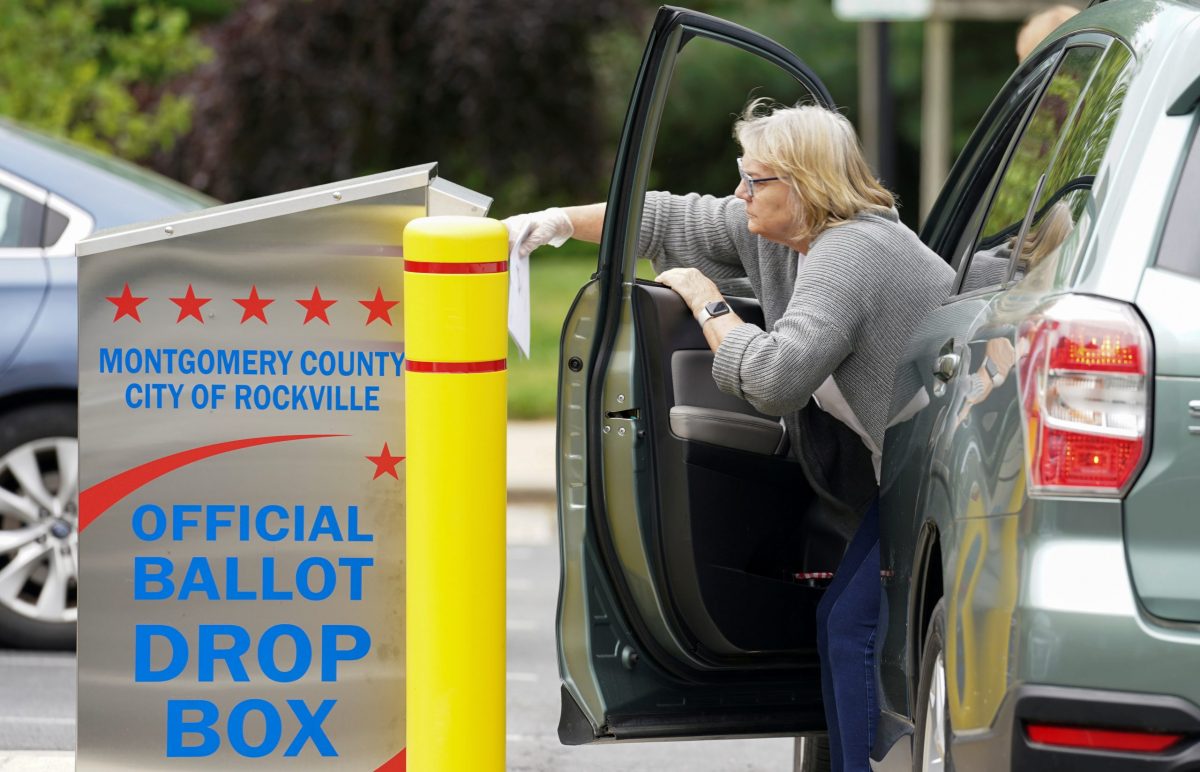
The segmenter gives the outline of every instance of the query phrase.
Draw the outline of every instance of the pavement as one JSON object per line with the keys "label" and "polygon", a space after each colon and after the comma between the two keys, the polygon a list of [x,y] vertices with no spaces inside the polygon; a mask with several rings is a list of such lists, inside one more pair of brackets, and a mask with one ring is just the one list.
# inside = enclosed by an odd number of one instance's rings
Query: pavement
{"label": "pavement", "polygon": [[508,441],[507,452],[509,501],[545,501],[554,503],[556,495],[555,462],[556,440],[556,427],[554,421],[510,421],[508,427]]}
{"label": "pavement", "polygon": [[74,769],[74,753],[67,751],[0,751],[0,772],[69,772]]}

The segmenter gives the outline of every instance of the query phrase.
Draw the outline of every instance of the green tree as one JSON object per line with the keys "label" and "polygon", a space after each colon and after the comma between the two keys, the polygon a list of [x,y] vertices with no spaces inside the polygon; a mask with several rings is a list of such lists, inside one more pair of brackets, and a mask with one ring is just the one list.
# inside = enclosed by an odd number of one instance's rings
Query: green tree
{"label": "green tree", "polygon": [[575,200],[587,195],[610,168],[604,161],[603,128],[597,117],[597,84],[587,52],[590,40],[602,30],[625,23],[625,11],[634,0],[356,0],[247,0],[208,32],[208,40],[216,52],[213,62],[184,79],[178,87],[196,100],[195,127],[173,151],[156,156],[157,169],[225,200],[241,199],[436,160],[443,176],[496,197],[501,215],[549,201]]}
{"label": "green tree", "polygon": [[[769,36],[801,57],[827,86],[840,110],[858,125],[858,25],[835,18],[830,0],[691,0],[681,5],[727,19]],[[728,139],[734,114],[749,97],[735,71],[746,59],[738,51],[712,46],[699,61],[681,63],[672,82],[672,91],[721,108],[666,116],[659,136],[671,138],[671,158],[662,157],[662,176],[668,180],[686,175],[667,164],[690,170],[719,149],[728,156]],[[952,130],[954,156],[960,152],[985,110],[1017,65],[1013,48],[1017,22],[958,22],[954,28]],[[891,23],[891,80],[895,103],[895,178],[885,181],[899,197],[901,218],[915,228],[917,224],[920,156],[923,24],[919,22]],[[610,147],[614,144],[628,101],[631,86],[657,0],[638,0],[640,13],[627,24],[598,37],[593,68],[601,82]],[[786,91],[776,92],[779,82],[769,81],[752,96],[786,97]]]}
{"label": "green tree", "polygon": [[181,8],[113,0],[0,0],[0,113],[22,123],[133,160],[142,159],[169,145],[190,126],[190,99],[161,89],[171,78],[188,71],[206,59],[209,51],[188,31],[189,15]]}

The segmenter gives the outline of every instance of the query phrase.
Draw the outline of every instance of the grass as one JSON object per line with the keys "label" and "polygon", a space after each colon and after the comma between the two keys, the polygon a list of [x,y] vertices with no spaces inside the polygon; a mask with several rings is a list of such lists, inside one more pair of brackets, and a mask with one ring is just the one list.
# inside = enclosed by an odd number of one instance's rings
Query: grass
{"label": "grass", "polygon": [[[551,419],[556,412],[559,343],[563,322],[579,290],[596,270],[598,245],[572,240],[559,249],[542,248],[531,257],[530,291],[531,295],[531,354],[529,359],[522,358],[518,349],[510,340],[508,358],[509,386],[508,403],[510,419]],[[653,277],[653,269],[644,260],[639,269],[639,276]]]}

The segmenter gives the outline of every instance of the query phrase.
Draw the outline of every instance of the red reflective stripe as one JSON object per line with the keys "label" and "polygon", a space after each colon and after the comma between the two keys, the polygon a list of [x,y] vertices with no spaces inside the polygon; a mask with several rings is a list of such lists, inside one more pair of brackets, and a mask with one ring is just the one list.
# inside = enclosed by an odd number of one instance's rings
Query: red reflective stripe
{"label": "red reflective stripe", "polygon": [[1183,735],[1064,726],[1030,724],[1025,727],[1028,735],[1033,742],[1050,745],[1092,749],[1154,753],[1166,750],[1181,740]]}
{"label": "red reflective stripe", "polygon": [[488,262],[478,262],[458,263],[428,262],[405,260],[404,270],[408,272],[434,274],[487,274],[504,272],[508,270],[508,261]]}
{"label": "red reflective stripe", "polygon": [[485,373],[502,371],[506,370],[506,359],[472,362],[428,362],[405,359],[406,371],[424,373]]}

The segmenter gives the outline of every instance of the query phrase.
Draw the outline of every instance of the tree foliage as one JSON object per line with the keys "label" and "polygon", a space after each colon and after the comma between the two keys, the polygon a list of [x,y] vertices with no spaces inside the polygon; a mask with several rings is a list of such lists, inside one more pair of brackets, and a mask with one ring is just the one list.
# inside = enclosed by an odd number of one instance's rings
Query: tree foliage
{"label": "tree foliage", "polygon": [[154,88],[205,60],[208,52],[188,31],[188,15],[183,9],[106,0],[0,0],[0,112],[33,127],[135,160],[167,146],[189,126],[190,106],[187,98],[168,93],[154,97]]}
{"label": "tree foliage", "polygon": [[[729,47],[691,43],[685,48],[671,85],[671,98],[660,134],[651,186],[696,177],[696,172],[718,153],[725,158],[715,170],[722,177],[705,180],[700,188],[708,192],[730,189],[733,183],[731,128],[735,112],[753,95],[788,100],[787,78],[760,78],[753,94],[745,86],[756,76],[746,64],[749,55]],[[835,18],[830,0],[691,0],[686,6],[724,18],[769,36],[801,57],[829,89],[839,109],[858,125],[858,25]],[[953,153],[958,154],[985,110],[1017,64],[1012,50],[1017,23],[961,22],[955,24],[952,114]],[[896,165],[895,178],[885,181],[899,197],[901,217],[913,227],[917,226],[921,127],[923,24],[919,22],[890,23],[891,81],[894,101],[895,131],[892,136]],[[611,36],[617,39],[604,42],[606,56],[601,66],[613,71],[605,91],[612,103],[607,119],[615,124],[623,113],[648,24],[644,22],[636,32]],[[642,8],[648,15],[658,3],[643,0]],[[697,109],[675,109],[678,104],[697,105]],[[628,62],[618,68],[613,60]]]}
{"label": "tree foliage", "polygon": [[607,175],[602,148],[605,138],[589,47],[592,37],[623,19],[633,0],[349,0],[247,0],[206,37],[218,56],[177,87],[195,100],[196,129],[155,162],[162,171],[229,201],[430,161],[439,161],[443,175],[519,208],[552,195],[564,197],[591,195],[597,179]]}

